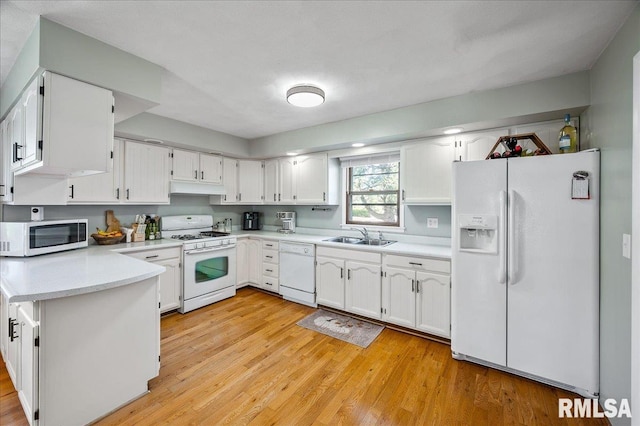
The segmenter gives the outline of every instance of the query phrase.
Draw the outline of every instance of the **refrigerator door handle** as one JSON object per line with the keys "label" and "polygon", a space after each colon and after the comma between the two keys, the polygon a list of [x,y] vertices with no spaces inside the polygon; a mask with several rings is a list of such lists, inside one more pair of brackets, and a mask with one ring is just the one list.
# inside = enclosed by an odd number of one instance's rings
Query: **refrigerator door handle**
{"label": "refrigerator door handle", "polygon": [[507,195],[506,191],[500,191],[499,196],[500,210],[499,215],[499,237],[502,243],[498,250],[499,256],[499,276],[498,280],[500,284],[504,284],[506,282],[507,274],[506,238],[507,226],[506,227],[507,209]]}
{"label": "refrigerator door handle", "polygon": [[508,278],[509,284],[514,285],[517,280],[517,267],[515,235],[516,224],[515,223],[515,208],[516,194],[514,190],[510,190],[508,200],[509,219],[508,228]]}

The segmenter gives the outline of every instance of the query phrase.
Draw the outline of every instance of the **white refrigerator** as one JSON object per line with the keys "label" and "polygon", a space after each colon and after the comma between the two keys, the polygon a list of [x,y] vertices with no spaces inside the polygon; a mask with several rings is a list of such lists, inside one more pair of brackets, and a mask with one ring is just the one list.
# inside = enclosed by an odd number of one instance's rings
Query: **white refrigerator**
{"label": "white refrigerator", "polygon": [[598,396],[599,389],[599,174],[600,154],[597,149],[578,153],[453,163],[452,246],[452,353],[454,358],[471,361],[524,376],[590,397]]}

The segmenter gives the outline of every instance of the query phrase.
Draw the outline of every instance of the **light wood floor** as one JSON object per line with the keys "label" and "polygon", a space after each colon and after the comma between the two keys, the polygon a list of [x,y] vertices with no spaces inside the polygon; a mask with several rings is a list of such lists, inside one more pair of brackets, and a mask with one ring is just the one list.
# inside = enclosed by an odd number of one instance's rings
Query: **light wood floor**
{"label": "light wood floor", "polygon": [[[162,318],[161,375],[150,382],[150,393],[99,421],[99,425],[154,425],[161,424],[194,425],[241,424],[270,425],[373,425],[500,425],[609,424],[606,420],[561,420],[557,418],[558,397],[575,397],[576,395],[525,379],[451,358],[449,346],[386,328],[366,350],[297,326],[296,322],[312,312],[312,308],[285,301],[253,289],[241,289],[235,297],[184,315],[176,314]],[[3,363],[0,370],[0,425],[28,425]]]}

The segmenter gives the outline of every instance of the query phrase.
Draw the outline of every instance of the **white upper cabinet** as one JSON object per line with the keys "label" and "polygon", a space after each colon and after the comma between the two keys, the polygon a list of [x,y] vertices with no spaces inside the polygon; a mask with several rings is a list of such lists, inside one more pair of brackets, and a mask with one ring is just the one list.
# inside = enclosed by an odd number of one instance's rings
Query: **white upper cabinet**
{"label": "white upper cabinet", "polygon": [[288,157],[279,159],[279,177],[280,181],[279,185],[278,200],[279,204],[295,204],[295,199],[296,190],[295,186],[296,182],[295,167],[296,161],[294,157]]}
{"label": "white upper cabinet", "polygon": [[199,181],[199,153],[191,151],[177,149],[173,149],[172,158],[172,180]]}
{"label": "white upper cabinet", "polygon": [[511,134],[509,128],[500,128],[487,131],[466,133],[455,136],[456,144],[456,161],[469,161],[484,160],[500,137]]}
{"label": "white upper cabinet", "polygon": [[108,167],[108,171],[104,173],[74,178],[70,178],[68,181],[70,189],[68,203],[73,204],[109,204],[120,203],[122,199],[121,181],[122,168],[121,164],[123,159],[122,152],[124,141],[115,138],[112,142],[112,153]]}
{"label": "white upper cabinet", "polygon": [[178,149],[173,149],[172,158],[172,180],[212,183],[219,184],[222,180],[222,157],[213,155]]}
{"label": "white upper cabinet", "polygon": [[405,145],[401,149],[400,178],[402,204],[451,204],[451,177],[452,163],[454,159],[454,140],[450,137],[442,137]]}
{"label": "white upper cabinet", "polygon": [[10,137],[8,131],[8,127],[9,119],[7,118],[0,123],[0,202],[4,203],[13,201],[12,193],[13,183],[13,174],[11,170],[11,148]]}
{"label": "white upper cabinet", "polygon": [[124,152],[124,203],[143,204],[149,203],[162,204],[169,204],[169,156],[170,152],[168,148],[134,142],[126,141]]}
{"label": "white upper cabinet", "polygon": [[261,204],[264,198],[263,193],[264,189],[263,182],[263,166],[261,161],[247,160],[238,160],[238,174],[237,178],[238,186],[238,202],[244,204]]}
{"label": "white upper cabinet", "polygon": [[15,149],[14,166],[17,174],[32,173],[67,176],[78,176],[96,173],[103,173],[107,170],[114,129],[114,99],[111,91],[49,72],[44,72],[42,76],[35,79],[23,94],[20,104],[23,116],[19,121],[17,116],[14,126],[21,120],[22,132],[22,143],[16,138],[18,129],[13,129]]}
{"label": "white upper cabinet", "polygon": [[10,146],[11,158],[10,169],[12,172],[20,168],[23,164],[22,162],[24,146],[24,110],[22,102],[18,102],[18,104],[12,109],[7,117],[7,133]]}
{"label": "white upper cabinet", "polygon": [[264,161],[264,200],[265,204],[276,204],[278,200],[278,189],[279,167],[279,160],[275,159],[271,160]]}
{"label": "white upper cabinet", "polygon": [[201,153],[199,155],[199,170],[200,172],[199,177],[201,182],[205,183],[218,184],[222,183],[222,157],[214,155]]}
{"label": "white upper cabinet", "polygon": [[223,158],[223,183],[226,193],[220,197],[216,196],[210,197],[212,203],[216,197],[221,203],[234,204],[237,202],[238,192],[237,176],[238,160],[229,158]]}
{"label": "white upper cabinet", "polygon": [[328,184],[328,161],[327,154],[315,154],[296,157],[296,194],[295,198],[296,204],[324,204],[327,202]]}

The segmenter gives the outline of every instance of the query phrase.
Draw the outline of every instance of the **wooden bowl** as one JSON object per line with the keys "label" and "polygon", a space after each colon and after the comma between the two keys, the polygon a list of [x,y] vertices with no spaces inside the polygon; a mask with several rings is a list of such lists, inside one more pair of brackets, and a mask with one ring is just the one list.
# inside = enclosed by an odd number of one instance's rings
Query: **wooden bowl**
{"label": "wooden bowl", "polygon": [[108,245],[115,244],[120,242],[127,237],[125,236],[127,235],[113,236],[106,236],[95,233],[90,236],[95,240],[98,245]]}

